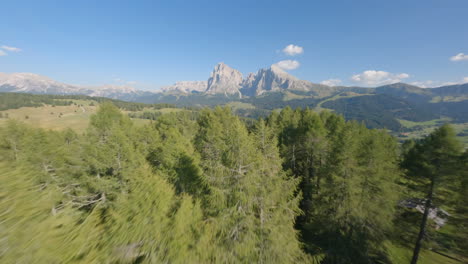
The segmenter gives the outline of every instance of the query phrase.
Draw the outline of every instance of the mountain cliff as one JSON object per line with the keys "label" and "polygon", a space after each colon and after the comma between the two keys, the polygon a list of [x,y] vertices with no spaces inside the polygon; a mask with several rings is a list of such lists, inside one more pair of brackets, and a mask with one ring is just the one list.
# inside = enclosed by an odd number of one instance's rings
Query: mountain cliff
{"label": "mountain cliff", "polygon": [[314,89],[326,89],[331,88],[325,85],[315,84],[308,81],[300,80],[284,71],[276,65],[273,65],[269,68],[265,69],[261,69],[255,74],[249,74],[248,78],[244,82],[244,84],[242,92],[250,96],[255,96],[260,95],[266,92],[270,92],[285,90],[289,90],[304,91],[306,92],[311,91]]}
{"label": "mountain cliff", "polygon": [[314,83],[296,78],[275,65],[265,69],[261,69],[256,73],[249,73],[246,78],[243,78],[243,74],[239,71],[221,62],[215,66],[207,82],[197,81],[193,81],[177,82],[171,86],[164,87],[161,91],[171,93],[178,92],[182,93],[203,92],[209,95],[223,95],[256,96],[261,95],[267,92],[274,92],[286,90],[291,90],[307,92],[312,92],[312,94],[321,95],[327,96],[334,88],[324,85]]}
{"label": "mountain cliff", "polygon": [[240,95],[238,96],[241,97],[240,89],[242,88],[243,77],[242,73],[236,70],[221,62],[221,63],[217,64],[211,74],[210,78],[208,79],[208,83],[206,93],[209,94]]}

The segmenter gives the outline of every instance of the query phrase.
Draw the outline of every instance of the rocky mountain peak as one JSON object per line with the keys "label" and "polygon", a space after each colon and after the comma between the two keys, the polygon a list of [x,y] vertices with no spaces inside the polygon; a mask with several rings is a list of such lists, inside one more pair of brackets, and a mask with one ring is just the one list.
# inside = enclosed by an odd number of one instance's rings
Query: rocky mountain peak
{"label": "rocky mountain peak", "polygon": [[229,95],[238,94],[240,97],[240,91],[238,91],[242,88],[243,78],[242,73],[237,70],[230,67],[222,62],[217,64],[212,72],[208,81],[206,93],[209,94],[222,94]]}
{"label": "rocky mountain peak", "polygon": [[201,92],[205,92],[207,88],[207,81],[179,81],[174,84],[174,85],[162,87],[162,92],[180,92],[184,93]]}

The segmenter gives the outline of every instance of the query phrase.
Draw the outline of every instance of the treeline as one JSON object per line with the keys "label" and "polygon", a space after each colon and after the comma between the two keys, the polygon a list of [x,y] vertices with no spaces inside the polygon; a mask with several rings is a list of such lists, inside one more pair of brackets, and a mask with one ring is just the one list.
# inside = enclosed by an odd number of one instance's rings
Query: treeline
{"label": "treeline", "polygon": [[93,97],[82,95],[54,95],[18,93],[0,93],[0,110],[17,109],[23,107],[39,107],[44,105],[44,104],[56,106],[64,106],[73,104],[73,100],[88,100],[98,102],[96,103],[110,102],[122,110],[133,111],[140,111],[146,108],[158,109],[167,108],[175,108],[175,105],[163,103],[157,104],[148,104],[122,101],[101,97]]}
{"label": "treeline", "polygon": [[23,107],[39,107],[45,104],[57,106],[64,106],[73,104],[73,101],[61,100],[57,100],[56,96],[46,95],[19,94],[17,93],[0,93],[0,111],[12,109],[17,109]]}
{"label": "treeline", "polygon": [[[91,120],[87,132],[81,136],[70,130],[59,132],[31,128],[12,120],[0,131],[0,263],[28,262],[49,263],[275,263],[391,263],[385,245],[392,237],[397,204],[403,193],[400,184],[405,171],[400,168],[399,151],[395,140],[384,131],[367,129],[363,124],[345,121],[342,117],[331,113],[287,108],[271,114],[266,120],[252,121],[247,125],[227,108],[204,109],[195,117],[186,111],[158,116],[152,124],[138,128],[112,104],[103,103]],[[467,183],[451,161],[454,171],[448,179],[462,192]],[[425,142],[405,146],[406,155],[424,147]],[[451,158],[459,159],[462,151],[458,150]],[[407,173],[415,179],[427,176]]]}

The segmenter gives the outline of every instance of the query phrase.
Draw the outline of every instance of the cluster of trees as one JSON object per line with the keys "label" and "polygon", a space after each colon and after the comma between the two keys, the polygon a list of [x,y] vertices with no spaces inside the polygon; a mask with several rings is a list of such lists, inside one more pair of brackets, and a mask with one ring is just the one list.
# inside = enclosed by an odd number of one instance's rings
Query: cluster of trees
{"label": "cluster of trees", "polygon": [[69,100],[65,100],[65,98],[62,100],[58,100],[57,96],[49,95],[35,95],[29,94],[7,93],[0,93],[0,111],[4,110],[21,108],[22,107],[39,107],[45,104],[57,106],[64,106],[73,104],[73,102]]}
{"label": "cluster of trees", "polygon": [[[204,109],[195,117],[188,111],[161,115],[149,125],[138,128],[112,104],[104,103],[92,118],[87,132],[80,136],[71,130],[57,132],[31,128],[12,120],[0,130],[0,261],[7,263],[22,262],[58,263],[67,262],[104,263],[364,263],[387,262],[384,242],[389,239],[400,191],[398,181],[402,174],[396,141],[384,131],[371,130],[356,122],[347,122],[340,116],[326,112],[319,114],[312,111],[286,108],[279,112],[274,111],[267,119],[246,124],[226,108]],[[425,146],[423,142],[407,147],[406,155],[411,156]],[[468,185],[465,177],[460,186]]]}
{"label": "cluster of trees", "polygon": [[398,197],[397,180],[399,176],[397,144],[393,138],[382,130],[369,130],[362,124],[355,122],[347,122],[340,116],[326,112],[318,114],[311,110],[293,110],[286,108],[279,113],[273,113],[268,120],[279,136],[279,143],[284,169],[290,171],[294,177],[299,179],[302,198],[300,206],[304,214],[298,217],[297,226],[301,231],[303,240],[307,246],[306,251],[312,254],[325,253],[324,263],[373,263],[385,255],[383,244],[387,232],[391,231],[393,214]]}

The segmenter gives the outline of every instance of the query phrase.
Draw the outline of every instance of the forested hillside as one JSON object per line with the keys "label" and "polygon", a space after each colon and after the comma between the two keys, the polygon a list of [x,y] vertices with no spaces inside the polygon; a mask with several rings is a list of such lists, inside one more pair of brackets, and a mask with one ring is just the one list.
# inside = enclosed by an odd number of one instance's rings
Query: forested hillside
{"label": "forested hillside", "polygon": [[[456,263],[454,259],[466,260],[468,235],[466,227],[467,207],[463,202],[467,187],[467,152],[463,150],[450,126],[443,126],[424,140],[406,142],[401,149],[395,139],[383,130],[370,129],[358,122],[345,120],[342,116],[325,111],[318,113],[307,108],[294,110],[289,107],[271,113],[264,119],[244,121],[232,113],[229,107],[199,110],[196,115],[189,111],[170,112],[154,116],[152,122],[139,127],[114,104],[107,102],[100,105],[83,134],[71,130],[53,131],[30,127],[17,120],[7,120],[0,130],[0,262],[5,263],[373,263],[409,263],[415,245],[421,246],[418,255],[421,263]],[[400,206],[402,200],[426,197],[426,208],[441,207],[450,213],[447,224],[441,227],[425,214]],[[418,236],[419,229],[427,236]]]}

